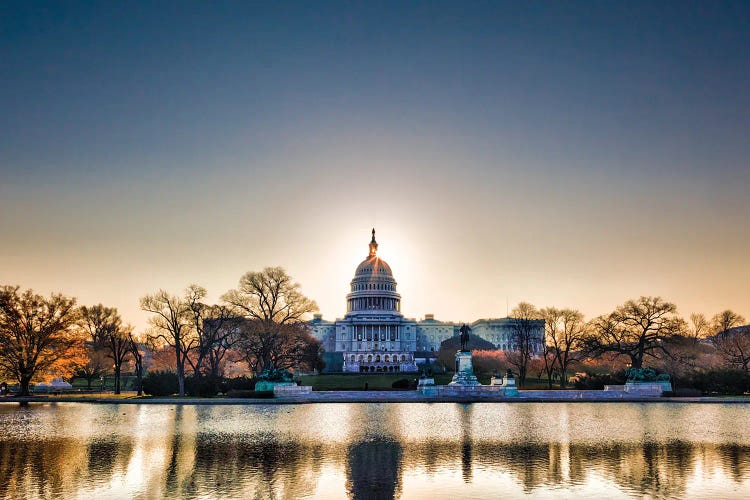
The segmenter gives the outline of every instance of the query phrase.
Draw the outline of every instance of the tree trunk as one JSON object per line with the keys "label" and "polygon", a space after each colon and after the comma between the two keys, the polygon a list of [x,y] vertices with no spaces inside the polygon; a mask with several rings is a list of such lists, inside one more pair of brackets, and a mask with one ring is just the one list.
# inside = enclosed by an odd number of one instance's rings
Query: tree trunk
{"label": "tree trunk", "polygon": [[30,392],[29,387],[31,379],[31,377],[26,376],[22,376],[19,381],[20,387],[20,391],[19,395],[22,396],[30,396]]}
{"label": "tree trunk", "polygon": [[178,384],[179,394],[180,398],[185,396],[184,381],[184,370],[185,369],[181,370],[178,369]]}
{"label": "tree trunk", "polygon": [[526,368],[527,367],[523,366],[519,368],[519,384],[522,388],[525,384],[526,374]]}
{"label": "tree trunk", "polygon": [[567,370],[562,368],[561,373],[560,388],[562,389],[566,388],[567,378]]}
{"label": "tree trunk", "polygon": [[134,353],[134,359],[136,379],[136,388],[138,396],[142,396],[142,380],[143,376],[142,363],[142,359],[136,358]]}
{"label": "tree trunk", "polygon": [[642,367],[642,357],[640,357],[636,355],[630,355],[631,359],[631,368],[636,369],[641,369]]}
{"label": "tree trunk", "polygon": [[178,381],[178,393],[180,397],[185,397],[184,380],[184,358],[181,354],[180,347],[176,341],[175,346],[176,365]]}
{"label": "tree trunk", "polygon": [[115,375],[114,388],[114,394],[120,394],[121,390],[121,368],[120,364],[115,366],[115,370],[114,377]]}

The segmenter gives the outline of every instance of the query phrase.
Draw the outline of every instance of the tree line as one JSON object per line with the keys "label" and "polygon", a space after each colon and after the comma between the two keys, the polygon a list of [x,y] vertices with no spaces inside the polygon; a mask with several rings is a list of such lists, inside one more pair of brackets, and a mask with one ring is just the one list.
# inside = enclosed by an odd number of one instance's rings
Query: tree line
{"label": "tree line", "polygon": [[305,318],[318,309],[316,303],[303,295],[298,284],[281,267],[270,267],[258,272],[249,272],[241,277],[238,288],[226,292],[217,304],[206,304],[207,289],[194,284],[189,285],[182,294],[171,294],[163,289],[140,298],[141,309],[149,313],[150,328],[136,335],[132,326],[124,323],[116,308],[101,305],[78,306],[74,298],[55,293],[45,297],[17,286],[0,286],[0,376],[10,377],[19,384],[21,395],[29,395],[31,383],[55,377],[80,377],[87,380],[89,389],[93,381],[109,373],[114,374],[114,393],[120,393],[123,368],[129,365],[136,377],[136,388],[140,396],[146,358],[167,358],[166,365],[177,373],[179,394],[184,396],[186,370],[198,379],[220,377],[228,359],[242,362],[255,374],[271,366],[295,370],[321,368],[321,345],[311,334]]}
{"label": "tree line", "polygon": [[[305,317],[318,310],[316,303],[302,294],[299,286],[281,267],[272,267],[242,275],[237,288],[222,295],[218,304],[206,303],[207,289],[191,283],[180,295],[161,290],[140,298],[141,309],[149,313],[150,328],[136,335],[131,325],[124,323],[116,308],[101,305],[77,306],[76,299],[55,293],[45,297],[17,286],[0,286],[0,375],[17,381],[22,395],[28,395],[31,382],[57,377],[79,376],[90,383],[106,374],[114,373],[114,393],[121,392],[121,376],[125,366],[135,374],[138,394],[147,359],[177,372],[179,394],[184,396],[186,373],[199,379],[220,377],[229,363],[240,363],[255,374],[272,366],[294,370],[322,369],[321,343],[312,336]],[[659,297],[644,297],[626,302],[610,313],[586,321],[580,311],[571,308],[539,307],[521,302],[512,312],[512,351],[480,354],[476,364],[481,366],[483,356],[514,367],[522,386],[531,371],[546,377],[550,388],[555,380],[564,388],[574,367],[642,368],[647,363],[677,378],[716,367],[728,367],[750,374],[750,326],[742,326],[746,319],[729,309],[708,318],[702,314],[691,314],[688,322],[677,314],[677,306]],[[544,322],[543,340],[537,353],[540,319]]]}
{"label": "tree line", "polygon": [[[498,361],[513,366],[518,374],[519,383],[523,385],[530,370],[546,377],[550,389],[554,379],[564,388],[573,367],[590,368],[607,363],[613,368],[643,368],[648,365],[678,378],[697,372],[717,368],[731,368],[750,374],[750,326],[744,326],[745,318],[730,310],[721,311],[709,319],[704,314],[694,313],[686,320],[678,315],[676,305],[659,297],[643,296],[635,300],[628,300],[613,311],[586,321],[583,314],[576,309],[551,307],[539,308],[523,301],[509,315],[514,319],[511,336],[514,349],[501,355],[483,354],[479,356],[496,357]],[[533,348],[538,335],[535,325],[538,320],[544,320],[544,336],[541,353],[534,353]]]}

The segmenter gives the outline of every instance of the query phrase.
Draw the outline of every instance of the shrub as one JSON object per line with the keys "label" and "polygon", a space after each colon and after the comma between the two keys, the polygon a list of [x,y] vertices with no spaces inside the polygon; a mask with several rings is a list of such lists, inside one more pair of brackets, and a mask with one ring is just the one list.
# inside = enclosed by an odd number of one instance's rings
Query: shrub
{"label": "shrub", "polygon": [[156,371],[154,372],[148,372],[143,379],[143,390],[145,394],[155,396],[168,396],[177,393],[179,390],[177,374],[170,371]]}
{"label": "shrub", "polygon": [[626,381],[626,375],[624,371],[617,371],[617,372],[605,374],[598,374],[587,372],[585,376],[579,377],[574,384],[576,389],[587,390],[602,390],[605,385],[623,385]]}
{"label": "shrub", "polygon": [[418,383],[416,379],[398,379],[391,384],[392,389],[416,389]]}
{"label": "shrub", "polygon": [[391,384],[391,387],[395,389],[408,389],[411,382],[407,379],[398,379]]}
{"label": "shrub", "polygon": [[738,395],[742,395],[750,390],[750,374],[740,370],[723,368],[719,368],[693,374],[682,383],[686,386],[697,388],[704,394]]}
{"label": "shrub", "polygon": [[191,396],[208,397],[214,397],[219,393],[220,378],[210,377],[202,377],[188,376],[185,380],[185,392]]}
{"label": "shrub", "polygon": [[695,388],[675,388],[674,395],[678,397],[698,397],[702,396],[702,390]]}
{"label": "shrub", "polygon": [[220,392],[227,394],[232,390],[242,390],[251,391],[255,389],[256,379],[243,376],[244,377],[229,378],[222,381],[220,385]]}

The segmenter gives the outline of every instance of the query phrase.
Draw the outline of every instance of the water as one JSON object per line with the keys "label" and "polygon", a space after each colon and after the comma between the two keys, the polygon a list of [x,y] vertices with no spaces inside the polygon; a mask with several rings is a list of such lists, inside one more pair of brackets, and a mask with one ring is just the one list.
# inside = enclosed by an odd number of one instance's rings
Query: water
{"label": "water", "polygon": [[567,498],[750,498],[750,406],[653,403],[455,404],[340,404],[229,406],[106,405],[64,403],[30,405],[0,404],[0,498],[9,498],[319,498]]}

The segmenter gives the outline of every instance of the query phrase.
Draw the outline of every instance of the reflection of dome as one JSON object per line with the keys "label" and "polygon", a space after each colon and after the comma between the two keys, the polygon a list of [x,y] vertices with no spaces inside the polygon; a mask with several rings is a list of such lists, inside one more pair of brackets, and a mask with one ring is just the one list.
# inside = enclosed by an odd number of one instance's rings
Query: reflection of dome
{"label": "reflection of dome", "polygon": [[347,309],[348,313],[378,310],[398,313],[400,309],[400,296],[396,291],[396,283],[389,265],[377,256],[378,245],[375,238],[375,231],[373,228],[371,241],[369,245],[369,256],[357,266],[354,277],[351,283],[351,292],[347,297],[348,305]]}

